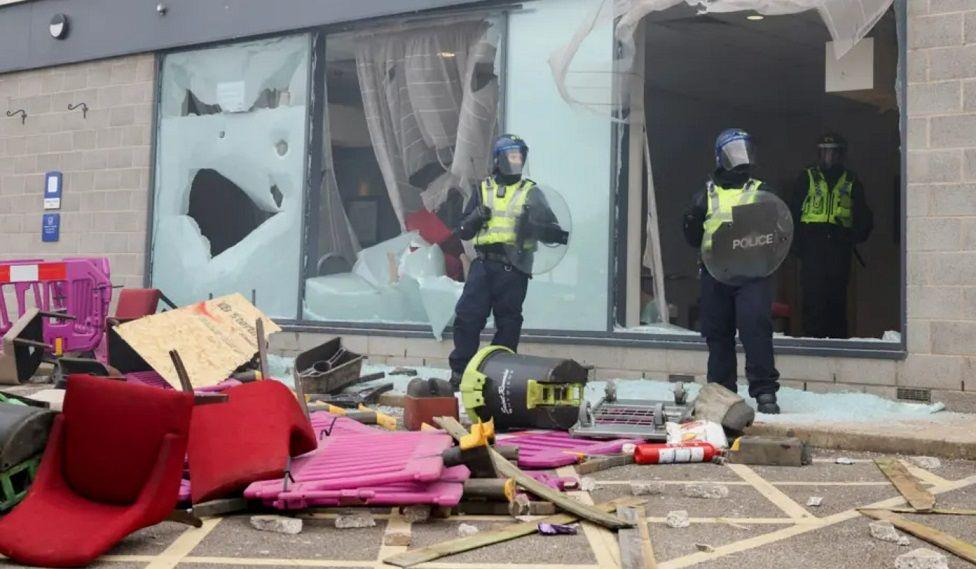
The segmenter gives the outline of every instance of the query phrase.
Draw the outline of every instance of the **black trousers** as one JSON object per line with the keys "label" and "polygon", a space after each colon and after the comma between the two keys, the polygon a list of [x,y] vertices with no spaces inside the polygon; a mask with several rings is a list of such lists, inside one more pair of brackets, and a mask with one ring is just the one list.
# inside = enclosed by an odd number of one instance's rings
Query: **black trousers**
{"label": "black trousers", "polygon": [[827,240],[822,243],[807,244],[801,259],[801,278],[803,309],[803,336],[823,338],[848,338],[847,299],[852,253],[850,246],[833,240]]}
{"label": "black trousers", "polygon": [[772,339],[773,328],[771,315],[772,303],[772,281],[769,277],[737,286],[724,285],[703,269],[701,281],[700,315],[702,336],[706,339],[709,351],[707,375],[708,382],[717,382],[735,393],[737,389],[737,359],[735,347],[736,329],[745,352],[746,360],[745,370],[749,385],[749,395],[754,398],[762,394],[775,393],[779,388],[779,372],[775,369]]}
{"label": "black trousers", "polygon": [[462,294],[456,306],[453,337],[454,349],[448,358],[452,372],[461,374],[480,346],[480,335],[486,324],[489,314],[493,314],[496,331],[492,344],[504,346],[512,350],[517,350],[523,322],[522,307],[527,291],[529,276],[501,262],[478,259],[472,263]]}

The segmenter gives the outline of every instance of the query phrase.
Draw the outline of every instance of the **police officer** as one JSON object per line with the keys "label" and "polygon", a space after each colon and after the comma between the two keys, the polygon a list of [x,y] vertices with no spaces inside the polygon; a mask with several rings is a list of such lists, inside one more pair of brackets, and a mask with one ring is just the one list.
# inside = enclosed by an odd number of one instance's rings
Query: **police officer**
{"label": "police officer", "polygon": [[801,173],[796,183],[791,208],[797,230],[794,246],[801,263],[801,271],[804,335],[809,337],[838,338],[849,338],[847,320],[847,293],[854,244],[865,242],[873,228],[873,215],[866,202],[863,185],[858,177],[844,166],[847,148],[847,141],[839,134],[827,133],[818,140],[819,158],[818,164],[807,168]]}
{"label": "police officer", "polygon": [[[733,392],[737,391],[737,363],[735,347],[736,328],[745,352],[749,395],[757,400],[759,413],[780,413],[777,398],[779,372],[775,369],[772,339],[772,277],[752,279],[736,286],[721,283],[702,266],[701,273],[700,319],[702,336],[706,339],[709,352],[707,371],[707,382],[717,382]],[[718,136],[715,143],[716,168],[703,190],[697,193],[684,217],[684,234],[690,245],[706,249],[710,247],[712,237],[725,220],[730,222],[732,206],[750,201],[750,194],[759,190],[769,191],[768,185],[751,177],[751,170],[756,158],[751,135],[740,129],[727,129]]]}
{"label": "police officer", "polygon": [[504,133],[493,144],[493,171],[491,176],[483,181],[466,206],[462,222],[456,231],[462,240],[472,240],[478,257],[472,262],[462,294],[456,306],[454,325],[454,349],[448,358],[452,372],[451,384],[457,389],[466,366],[479,348],[480,334],[486,324],[489,314],[493,314],[496,331],[492,343],[517,351],[523,321],[522,308],[531,272],[532,254],[535,242],[567,244],[568,233],[560,228],[542,193],[533,181],[522,176],[528,153],[528,146],[520,137]]}

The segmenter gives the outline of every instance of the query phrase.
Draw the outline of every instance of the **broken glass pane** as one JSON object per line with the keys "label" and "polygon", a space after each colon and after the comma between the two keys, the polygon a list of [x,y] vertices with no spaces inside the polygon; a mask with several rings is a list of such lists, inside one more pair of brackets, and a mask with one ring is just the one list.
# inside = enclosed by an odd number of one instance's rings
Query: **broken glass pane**
{"label": "broken glass pane", "polygon": [[293,318],[298,316],[297,295],[300,264],[309,37],[302,35],[223,46],[216,48],[168,54],[162,63],[152,254],[152,282],[176,302],[184,304],[234,291],[256,299],[258,307],[270,316]]}

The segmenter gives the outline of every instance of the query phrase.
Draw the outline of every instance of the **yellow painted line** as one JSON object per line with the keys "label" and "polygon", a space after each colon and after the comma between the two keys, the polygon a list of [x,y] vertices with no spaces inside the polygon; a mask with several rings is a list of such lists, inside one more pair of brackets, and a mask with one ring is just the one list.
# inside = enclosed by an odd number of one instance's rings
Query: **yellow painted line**
{"label": "yellow painted line", "polygon": [[[799,535],[828,527],[860,516],[856,508],[854,508],[823,518],[813,520],[809,523],[800,524],[751,538],[716,547],[713,552],[699,552],[675,559],[659,564],[659,569],[679,569],[780,541]],[[976,484],[976,475],[956,481],[951,481],[930,490],[936,495],[965,488]],[[904,504],[905,500],[901,497],[895,497],[858,508],[885,508]]]}
{"label": "yellow painted line", "polygon": [[208,557],[185,557],[179,562],[183,563],[206,564],[237,566],[296,566],[319,567],[359,567],[370,568],[375,565],[375,561],[349,560],[316,560],[312,559],[242,558]]}
{"label": "yellow painted line", "polygon": [[375,567],[380,569],[394,566],[385,564],[382,560],[407,551],[408,546],[389,546],[385,544],[385,539],[387,535],[402,533],[411,535],[412,524],[401,515],[398,508],[394,506],[391,510],[384,533],[383,540],[379,549],[376,562]]}
{"label": "yellow painted line", "polygon": [[222,518],[207,518],[203,522],[202,528],[189,528],[172,543],[149,564],[145,569],[171,569],[184,560],[187,555],[202,542],[205,537],[219,524]]}
{"label": "yellow painted line", "polygon": [[787,495],[757,474],[757,473],[747,466],[742,464],[728,464],[727,466],[744,480],[752,485],[759,492],[791,518],[798,520],[815,518],[806,509]]}
{"label": "yellow painted line", "polygon": [[[858,482],[826,481],[769,481],[774,486],[890,486],[890,482],[886,481]],[[652,482],[668,485],[711,484],[721,484],[729,486],[750,486],[750,482],[740,481],[670,481],[652,480]],[[645,483],[649,480],[643,480],[639,481],[595,481],[596,486],[622,486],[629,485],[633,482]],[[942,478],[940,482],[946,482]]]}
{"label": "yellow painted line", "polygon": [[595,486],[606,486],[629,485],[633,482],[643,483],[652,482],[667,485],[711,484],[718,483],[722,484],[748,486],[748,482],[738,481],[697,481],[689,480],[679,481],[657,480],[640,480],[636,481],[624,480],[594,480]]}
{"label": "yellow painted line", "polygon": [[[157,559],[157,556],[151,555],[103,555],[96,560],[99,562],[116,562],[139,563],[148,563]],[[4,559],[6,558],[0,555],[0,559]]]}
{"label": "yellow painted line", "polygon": [[[581,525],[598,565],[602,567],[620,567],[619,547],[616,538],[616,534],[598,525],[583,521]],[[566,492],[567,495],[575,497],[581,502],[590,505],[595,504],[587,491]],[[576,477],[576,471],[571,465],[556,469],[556,475],[563,477]]]}
{"label": "yellow painted line", "polygon": [[916,465],[908,461],[901,460],[902,464],[904,464],[909,472],[923,483],[935,485],[944,484],[950,481]]}
{"label": "yellow painted line", "polygon": [[[712,518],[707,517],[703,518],[689,518],[689,521],[694,524],[722,524],[735,523],[747,525],[759,525],[763,524],[776,525],[791,525],[799,523],[807,523],[807,520],[800,521],[792,518],[732,518],[728,517],[722,518]],[[649,517],[645,520],[650,523],[665,523],[666,518],[662,517]]]}
{"label": "yellow painted line", "polygon": [[414,566],[410,569],[519,569],[619,569],[619,565],[607,566],[588,564],[519,564],[497,563],[465,563],[429,562]]}

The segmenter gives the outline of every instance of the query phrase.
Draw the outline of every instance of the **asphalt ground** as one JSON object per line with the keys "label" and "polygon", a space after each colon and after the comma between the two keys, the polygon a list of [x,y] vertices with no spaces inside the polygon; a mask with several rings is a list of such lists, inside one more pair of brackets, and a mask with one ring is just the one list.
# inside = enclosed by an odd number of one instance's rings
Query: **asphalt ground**
{"label": "asphalt ground", "polygon": [[[631,482],[664,482],[664,494],[644,497],[650,535],[659,569],[689,567],[749,569],[811,567],[893,568],[897,556],[919,547],[936,548],[908,535],[909,547],[878,541],[869,535],[869,519],[857,513],[857,507],[903,505],[899,494],[872,462],[880,454],[815,451],[815,463],[801,468],[698,464],[619,467],[590,475],[596,485],[592,491],[574,493],[581,500],[599,502],[631,494]],[[334,508],[301,513],[305,528],[295,536],[253,530],[247,514],[208,519],[200,530],[168,522],[133,533],[92,567],[125,568],[288,567],[372,568],[389,567],[382,560],[408,548],[384,545],[385,534],[409,533],[412,550],[456,537],[462,522],[484,531],[514,522],[509,516],[457,516],[410,524],[394,509],[373,509],[376,527],[360,529],[336,529]],[[419,565],[433,569],[607,569],[620,567],[616,537],[606,530],[585,524],[576,536],[532,535]],[[943,459],[941,467],[922,470],[906,460],[912,473],[937,495],[937,508],[976,509],[976,463]],[[976,517],[905,515],[971,543],[976,541]],[[683,493],[684,486],[702,483],[727,485],[729,497],[716,499],[688,498]],[[689,528],[670,528],[663,522],[668,511],[687,510],[691,523]],[[973,567],[968,563],[946,552],[950,568]],[[820,507],[805,506],[811,495],[823,498]],[[848,466],[834,462],[839,455],[856,460]],[[571,466],[558,471],[563,475],[574,474]],[[0,568],[17,565],[0,559]]]}

